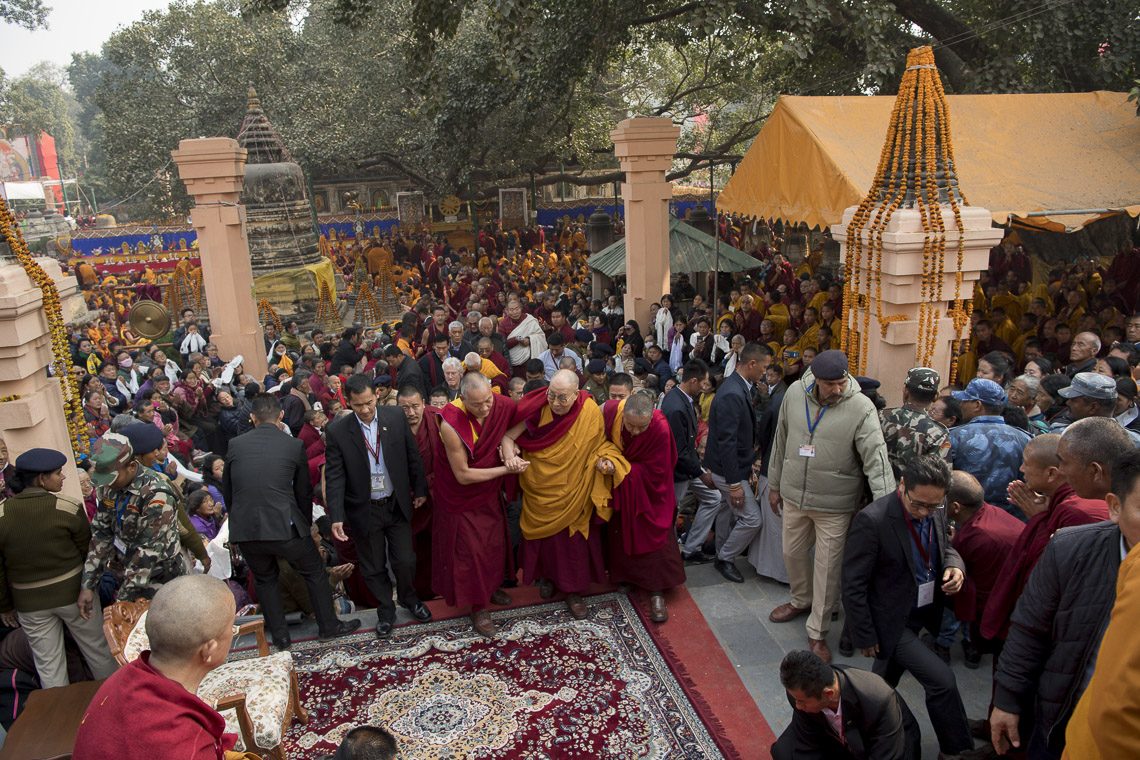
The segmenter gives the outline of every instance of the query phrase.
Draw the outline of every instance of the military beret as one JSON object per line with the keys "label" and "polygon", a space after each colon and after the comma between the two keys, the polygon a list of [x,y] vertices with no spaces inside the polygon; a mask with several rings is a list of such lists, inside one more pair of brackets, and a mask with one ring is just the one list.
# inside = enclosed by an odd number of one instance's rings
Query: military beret
{"label": "military beret", "polygon": [[591,374],[600,374],[606,371],[606,362],[601,359],[592,359],[587,364],[587,372]]}
{"label": "military beret", "polygon": [[373,388],[382,387],[390,387],[392,383],[392,377],[388,374],[380,374],[373,380]]}
{"label": "military beret", "polygon": [[93,482],[97,485],[108,486],[117,478],[119,469],[129,463],[134,455],[130,442],[123,435],[112,433],[106,433],[92,444],[90,460],[94,466],[90,474]]}
{"label": "military beret", "polygon": [[870,377],[858,376],[856,380],[860,387],[861,392],[868,393],[866,392],[877,391],[881,386],[881,382],[878,380]]}
{"label": "military beret", "polygon": [[575,332],[575,337],[578,342],[588,343],[593,340],[593,334],[589,330],[583,329],[577,329]]}
{"label": "military beret", "polygon": [[66,455],[54,449],[42,448],[33,448],[19,455],[15,461],[15,467],[20,470],[33,473],[42,473],[53,472],[63,467],[66,463],[67,459]]}
{"label": "military beret", "polygon": [[848,356],[841,350],[828,350],[819,353],[811,363],[811,370],[814,377],[819,380],[836,381],[844,378],[848,371]]}
{"label": "military beret", "polygon": [[164,442],[163,433],[154,425],[141,422],[137,422],[124,428],[120,432],[129,442],[133,453],[137,456],[148,454],[161,448]]}

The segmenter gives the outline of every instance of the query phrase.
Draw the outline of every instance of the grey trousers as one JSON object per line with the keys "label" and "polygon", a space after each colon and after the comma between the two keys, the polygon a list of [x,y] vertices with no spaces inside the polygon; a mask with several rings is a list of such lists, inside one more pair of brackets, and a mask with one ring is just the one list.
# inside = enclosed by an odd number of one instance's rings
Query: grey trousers
{"label": "grey trousers", "polygon": [[96,598],[90,619],[85,620],[80,616],[77,604],[32,612],[18,612],[18,619],[28,638],[43,689],[69,685],[65,652],[63,626],[67,626],[96,679],[104,679],[114,673],[118,666],[110,653],[102,628],[102,612]]}
{"label": "grey trousers", "polygon": [[[718,489],[708,487],[698,477],[691,480],[673,482],[678,505],[690,489],[697,497],[698,505],[682,548],[683,554],[690,554],[700,550],[709,532],[714,527],[722,506],[722,495]],[[723,509],[729,509],[726,501]],[[718,530],[717,539],[721,537]]]}
{"label": "grey trousers", "polygon": [[[732,513],[736,518],[730,533],[718,550],[717,556],[719,560],[731,562],[748,548],[762,528],[762,517],[757,499],[749,484],[746,481],[743,485],[744,503],[741,513]],[[729,487],[724,478],[714,473],[711,478],[724,499],[725,508],[732,512],[728,502]]]}

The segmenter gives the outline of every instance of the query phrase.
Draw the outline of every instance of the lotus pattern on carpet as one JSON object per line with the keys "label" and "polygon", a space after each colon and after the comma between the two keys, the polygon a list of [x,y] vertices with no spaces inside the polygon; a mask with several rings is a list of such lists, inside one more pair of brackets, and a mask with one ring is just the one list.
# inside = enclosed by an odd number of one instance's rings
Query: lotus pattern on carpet
{"label": "lotus pattern on carpet", "polygon": [[466,617],[395,628],[389,640],[377,640],[370,631],[331,642],[299,642],[292,647],[303,702],[311,717],[307,725],[293,725],[284,740],[289,758],[311,758],[333,750],[349,730],[359,724],[383,725],[396,736],[404,759],[515,758],[722,758],[722,754],[631,602],[623,593],[611,593],[588,597],[589,615],[586,620],[574,620],[561,602],[493,612],[501,633],[491,642],[475,634]]}

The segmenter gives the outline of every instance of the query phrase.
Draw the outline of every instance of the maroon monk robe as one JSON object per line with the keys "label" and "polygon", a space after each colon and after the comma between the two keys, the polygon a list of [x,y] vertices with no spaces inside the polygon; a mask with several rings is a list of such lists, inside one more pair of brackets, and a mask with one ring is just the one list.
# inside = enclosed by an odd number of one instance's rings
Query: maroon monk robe
{"label": "maroon monk robe", "polygon": [[[434,443],[435,469],[432,535],[432,587],[450,606],[469,607],[474,611],[484,608],[509,572],[509,540],[504,508],[504,489],[514,478],[497,478],[490,481],[465,485],[458,482],[448,460],[442,437],[437,434]],[[456,431],[465,449],[469,466],[476,469],[500,467],[499,445],[512,424],[515,410],[513,401],[499,394],[492,394],[493,406],[486,420],[481,425],[466,411],[450,403],[440,410],[441,419]]]}
{"label": "maroon monk robe", "polygon": [[1011,615],[1032,571],[1053,534],[1060,528],[1101,522],[1108,519],[1107,505],[1103,500],[1079,498],[1068,484],[1063,484],[1053,495],[1047,510],[1036,515],[1028,521],[1013,550],[1009,555],[996,582],[982,619],[981,632],[986,639],[1006,639]]}
{"label": "maroon monk robe", "polygon": [[[563,529],[548,538],[534,539],[523,538],[521,549],[521,560],[524,584],[531,584],[540,579],[549,580],[560,592],[585,594],[592,583],[605,583],[607,578],[601,535],[605,522],[595,515],[591,520],[588,539]],[[540,424],[541,413],[547,402],[547,388],[540,388],[526,394],[518,404],[514,424],[525,420],[526,428],[516,441],[519,448],[525,451],[539,450],[552,445],[573,426],[584,402],[596,403],[587,391],[580,390],[578,399],[568,413],[560,417],[556,415],[545,425]]]}
{"label": "maroon monk robe", "polygon": [[970,623],[979,623],[991,593],[1001,574],[1005,562],[1012,552],[1026,525],[1003,509],[983,503],[979,509],[957,530],[951,542],[966,564],[966,581],[960,592],[953,596],[954,609],[957,619]]}
{"label": "maroon monk robe", "polygon": [[432,586],[432,513],[436,463],[435,456],[435,444],[439,438],[439,410],[425,404],[421,423],[415,435],[418,450],[422,459],[428,486],[428,495],[425,503],[413,511],[411,524],[413,536],[413,546],[416,558],[416,568],[414,586],[420,599],[424,601],[437,597]]}
{"label": "maroon monk robe", "polygon": [[614,439],[619,401],[611,400],[603,406],[606,434],[620,448],[632,469],[613,491],[613,514],[609,522],[608,539],[609,578],[612,583],[628,583],[651,592],[663,591],[684,583],[685,572],[674,530],[676,502],[673,484],[673,474],[677,456],[670,427],[660,410],[654,410],[649,427],[641,434],[633,436],[621,426],[618,440]]}
{"label": "maroon monk robe", "polygon": [[168,678],[148,664],[151,652],[147,651],[108,678],[94,696],[79,727],[72,757],[76,760],[106,760],[110,758],[176,758],[180,760],[222,760],[225,751],[234,748],[237,736],[224,733],[225,722],[219,713],[178,683]]}

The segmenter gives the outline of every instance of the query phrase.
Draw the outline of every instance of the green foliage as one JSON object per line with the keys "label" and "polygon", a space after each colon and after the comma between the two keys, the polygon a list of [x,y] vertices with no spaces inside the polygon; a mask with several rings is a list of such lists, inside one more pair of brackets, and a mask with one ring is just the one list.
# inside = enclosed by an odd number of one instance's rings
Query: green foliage
{"label": "green foliage", "polygon": [[76,170],[76,141],[75,116],[79,109],[78,104],[66,86],[66,74],[62,69],[47,63],[41,63],[32,67],[25,75],[8,81],[0,70],[0,124],[12,133],[37,135],[45,131],[54,137],[59,158],[65,172],[70,173]]}
{"label": "green foliage", "polygon": [[0,0],[0,22],[15,25],[26,29],[33,30],[46,27],[47,23],[47,18],[50,8],[44,5],[43,0]]}

